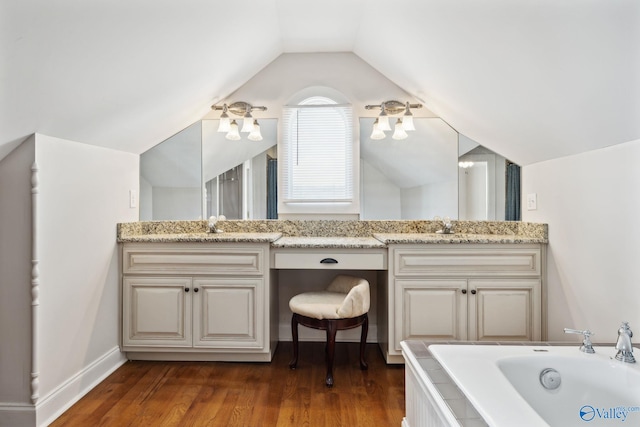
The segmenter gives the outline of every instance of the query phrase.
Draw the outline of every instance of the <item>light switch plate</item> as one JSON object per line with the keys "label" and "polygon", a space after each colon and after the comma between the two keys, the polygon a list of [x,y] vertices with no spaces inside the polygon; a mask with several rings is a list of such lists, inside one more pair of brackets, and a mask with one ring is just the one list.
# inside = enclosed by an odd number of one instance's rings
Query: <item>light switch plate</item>
{"label": "light switch plate", "polygon": [[137,191],[133,189],[129,190],[129,200],[130,208],[136,208],[137,206],[138,199],[137,195]]}
{"label": "light switch plate", "polygon": [[527,210],[537,210],[537,194],[535,193],[531,193],[527,194]]}

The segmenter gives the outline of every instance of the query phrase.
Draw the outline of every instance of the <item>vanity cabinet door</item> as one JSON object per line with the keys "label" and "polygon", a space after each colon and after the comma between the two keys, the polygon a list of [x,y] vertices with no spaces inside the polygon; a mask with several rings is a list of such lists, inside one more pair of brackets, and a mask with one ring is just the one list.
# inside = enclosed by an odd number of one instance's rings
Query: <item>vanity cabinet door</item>
{"label": "vanity cabinet door", "polygon": [[137,278],[123,278],[123,345],[128,346],[152,346],[191,347],[192,343],[191,313],[192,301],[191,279],[187,278],[151,277]]}
{"label": "vanity cabinet door", "polygon": [[469,339],[481,341],[541,341],[541,281],[537,279],[470,279],[469,284]]}
{"label": "vanity cabinet door", "polygon": [[262,278],[204,278],[194,280],[194,307],[193,311],[194,331],[194,347],[201,347],[223,349],[251,349],[262,350],[265,345],[265,329],[268,322],[264,316],[265,311],[264,282]]}
{"label": "vanity cabinet door", "polygon": [[395,349],[401,351],[400,341],[410,339],[419,339],[432,341],[443,340],[467,340],[467,297],[466,292],[467,280],[427,279],[396,279],[395,284]]}

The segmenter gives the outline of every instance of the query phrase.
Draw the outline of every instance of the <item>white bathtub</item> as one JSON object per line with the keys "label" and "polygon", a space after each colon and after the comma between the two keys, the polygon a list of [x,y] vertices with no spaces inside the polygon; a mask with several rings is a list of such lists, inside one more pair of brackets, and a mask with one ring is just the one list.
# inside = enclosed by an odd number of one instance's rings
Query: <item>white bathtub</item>
{"label": "white bathtub", "polygon": [[[623,363],[611,358],[617,353],[613,347],[595,347],[596,354],[586,354],[579,351],[577,346],[431,345],[429,349],[434,358],[438,361],[489,426],[497,427],[570,426],[640,426],[640,364]],[[547,368],[555,369],[560,378],[560,384],[555,390],[547,389],[541,384],[540,375]],[[551,386],[559,384],[555,375]]]}

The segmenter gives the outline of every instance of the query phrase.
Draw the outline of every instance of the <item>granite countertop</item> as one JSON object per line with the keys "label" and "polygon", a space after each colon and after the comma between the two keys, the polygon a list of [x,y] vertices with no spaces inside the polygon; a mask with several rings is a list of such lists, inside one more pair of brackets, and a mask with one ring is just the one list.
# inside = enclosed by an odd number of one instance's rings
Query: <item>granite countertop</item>
{"label": "granite countertop", "polygon": [[391,244],[455,244],[474,243],[505,244],[548,243],[548,234],[547,225],[543,224],[497,221],[453,221],[455,234],[437,234],[436,231],[441,228],[441,222],[425,220],[374,221],[358,220],[228,220],[218,221],[215,225],[225,232],[217,233],[210,233],[208,221],[202,220],[192,221],[153,221],[117,224],[117,241],[121,243],[136,242],[162,243],[179,242],[224,242],[269,243],[275,248],[384,248]]}
{"label": "granite countertop", "polygon": [[425,233],[374,233],[373,237],[386,244],[418,244],[431,243],[452,244],[475,243],[508,243],[506,244],[517,243],[521,244],[530,243],[547,243],[547,239],[542,237],[531,237],[519,235],[479,234],[447,234]]}
{"label": "granite countertop", "polygon": [[283,235],[279,233],[217,233],[198,232],[194,233],[179,233],[173,234],[169,233],[163,234],[145,234],[139,235],[121,236],[118,241],[125,243],[134,242],[157,243],[186,242],[232,242],[236,243],[240,242],[251,243],[271,243],[278,240]]}
{"label": "granite countertop", "polygon": [[362,249],[371,248],[386,248],[386,244],[373,237],[283,237],[272,243],[272,247],[277,248],[358,248]]}

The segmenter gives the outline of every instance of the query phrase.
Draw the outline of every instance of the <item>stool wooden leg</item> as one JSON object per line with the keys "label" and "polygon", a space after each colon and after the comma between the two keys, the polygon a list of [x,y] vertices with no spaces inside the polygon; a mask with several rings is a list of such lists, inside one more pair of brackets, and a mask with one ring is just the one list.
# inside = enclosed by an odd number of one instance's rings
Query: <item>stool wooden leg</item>
{"label": "stool wooden leg", "polygon": [[298,319],[296,314],[293,314],[291,324],[292,329],[293,347],[293,358],[289,364],[290,369],[294,369],[297,367],[298,357]]}
{"label": "stool wooden leg", "polygon": [[360,345],[360,366],[363,371],[369,368],[365,360],[365,351],[366,343],[368,332],[368,315],[364,319],[362,326]]}
{"label": "stool wooden leg", "polygon": [[337,325],[335,321],[329,320],[327,326],[326,334],[327,336],[327,369],[326,380],[325,382],[327,387],[332,387],[334,383],[333,374],[333,368],[335,349],[336,334],[337,330]]}

